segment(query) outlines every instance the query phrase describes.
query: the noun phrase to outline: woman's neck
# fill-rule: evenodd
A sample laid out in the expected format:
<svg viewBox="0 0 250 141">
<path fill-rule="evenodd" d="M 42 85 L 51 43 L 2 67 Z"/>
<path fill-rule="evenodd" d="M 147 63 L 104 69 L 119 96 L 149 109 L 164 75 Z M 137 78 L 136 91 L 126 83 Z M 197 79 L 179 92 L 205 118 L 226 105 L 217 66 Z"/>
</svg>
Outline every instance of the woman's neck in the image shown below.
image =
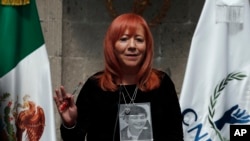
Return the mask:
<svg viewBox="0 0 250 141">
<path fill-rule="evenodd" d="M 122 80 L 121 79 L 122 83 L 121 81 L 122 85 L 126 85 L 137 84 L 136 79 L 136 74 L 124 74 Z"/>
<path fill-rule="evenodd" d="M 138 67 L 129 68 L 127 67 L 123 67 L 122 70 L 123 70 L 122 75 L 121 82 L 124 86 L 125 85 L 137 84 L 137 76 L 139 69 Z"/>
</svg>

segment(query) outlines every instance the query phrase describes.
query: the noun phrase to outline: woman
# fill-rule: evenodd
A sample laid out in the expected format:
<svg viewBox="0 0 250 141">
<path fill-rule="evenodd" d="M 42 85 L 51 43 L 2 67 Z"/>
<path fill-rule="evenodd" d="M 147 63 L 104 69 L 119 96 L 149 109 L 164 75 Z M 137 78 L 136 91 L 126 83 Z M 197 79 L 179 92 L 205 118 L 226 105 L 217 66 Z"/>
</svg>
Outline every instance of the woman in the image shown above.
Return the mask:
<svg viewBox="0 0 250 141">
<path fill-rule="evenodd" d="M 62 85 L 57 91 L 54 99 L 62 119 L 61 131 L 61 135 L 64 141 L 83 141 L 86 137 L 88 141 L 119 141 L 121 137 L 120 133 L 119 114 L 122 109 L 125 114 L 129 114 L 132 106 L 138 103 L 143 104 L 150 104 L 150 116 L 152 120 L 152 133 L 154 141 L 183 141 L 182 122 L 182 118 L 179 105 L 178 100 L 173 82 L 166 73 L 152 68 L 153 50 L 153 38 L 149 28 L 144 19 L 141 16 L 131 13 L 119 15 L 111 24 L 107 31 L 104 41 L 104 46 L 105 66 L 104 70 L 95 74 L 88 79 L 82 88 L 75 105 L 73 95 L 66 92 Z M 121 108 L 120 105 L 125 105 L 125 108 Z"/>
</svg>

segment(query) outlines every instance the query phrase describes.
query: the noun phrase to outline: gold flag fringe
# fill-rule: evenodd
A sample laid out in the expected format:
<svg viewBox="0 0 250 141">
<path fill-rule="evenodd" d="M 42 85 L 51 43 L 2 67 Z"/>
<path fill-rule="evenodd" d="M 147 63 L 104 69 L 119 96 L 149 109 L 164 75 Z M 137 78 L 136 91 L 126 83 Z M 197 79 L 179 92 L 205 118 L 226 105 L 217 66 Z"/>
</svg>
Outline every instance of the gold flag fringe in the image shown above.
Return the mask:
<svg viewBox="0 0 250 141">
<path fill-rule="evenodd" d="M 0 0 L 0 4 L 3 5 L 18 6 L 20 6 L 30 4 L 30 0 Z"/>
</svg>

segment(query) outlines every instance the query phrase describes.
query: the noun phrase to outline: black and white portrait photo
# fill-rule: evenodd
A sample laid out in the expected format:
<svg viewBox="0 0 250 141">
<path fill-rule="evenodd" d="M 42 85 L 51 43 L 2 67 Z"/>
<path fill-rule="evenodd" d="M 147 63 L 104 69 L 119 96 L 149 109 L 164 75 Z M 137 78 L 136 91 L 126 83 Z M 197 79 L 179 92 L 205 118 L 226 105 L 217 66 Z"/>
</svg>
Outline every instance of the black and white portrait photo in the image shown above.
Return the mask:
<svg viewBox="0 0 250 141">
<path fill-rule="evenodd" d="M 120 126 L 120 140 L 123 141 L 153 141 L 152 129 L 151 120 L 150 103 L 135 103 L 131 104 L 121 104 L 120 107 L 120 114 L 119 118 Z"/>
</svg>

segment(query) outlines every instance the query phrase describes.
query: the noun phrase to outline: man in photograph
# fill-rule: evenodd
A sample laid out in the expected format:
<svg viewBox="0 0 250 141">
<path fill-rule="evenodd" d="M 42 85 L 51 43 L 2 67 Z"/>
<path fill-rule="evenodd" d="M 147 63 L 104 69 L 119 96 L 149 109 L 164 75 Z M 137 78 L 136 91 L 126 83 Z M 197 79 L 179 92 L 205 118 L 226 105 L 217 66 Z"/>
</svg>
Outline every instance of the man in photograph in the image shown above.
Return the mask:
<svg viewBox="0 0 250 141">
<path fill-rule="evenodd" d="M 121 130 L 121 141 L 137 141 L 141 140 L 146 141 L 151 141 L 152 139 L 152 130 L 147 117 L 148 115 L 146 111 L 143 107 L 134 105 L 130 107 L 129 106 L 130 112 L 128 113 L 124 113 L 124 117 L 123 118 L 124 120 L 127 124 L 127 126 L 122 129 Z"/>
</svg>

